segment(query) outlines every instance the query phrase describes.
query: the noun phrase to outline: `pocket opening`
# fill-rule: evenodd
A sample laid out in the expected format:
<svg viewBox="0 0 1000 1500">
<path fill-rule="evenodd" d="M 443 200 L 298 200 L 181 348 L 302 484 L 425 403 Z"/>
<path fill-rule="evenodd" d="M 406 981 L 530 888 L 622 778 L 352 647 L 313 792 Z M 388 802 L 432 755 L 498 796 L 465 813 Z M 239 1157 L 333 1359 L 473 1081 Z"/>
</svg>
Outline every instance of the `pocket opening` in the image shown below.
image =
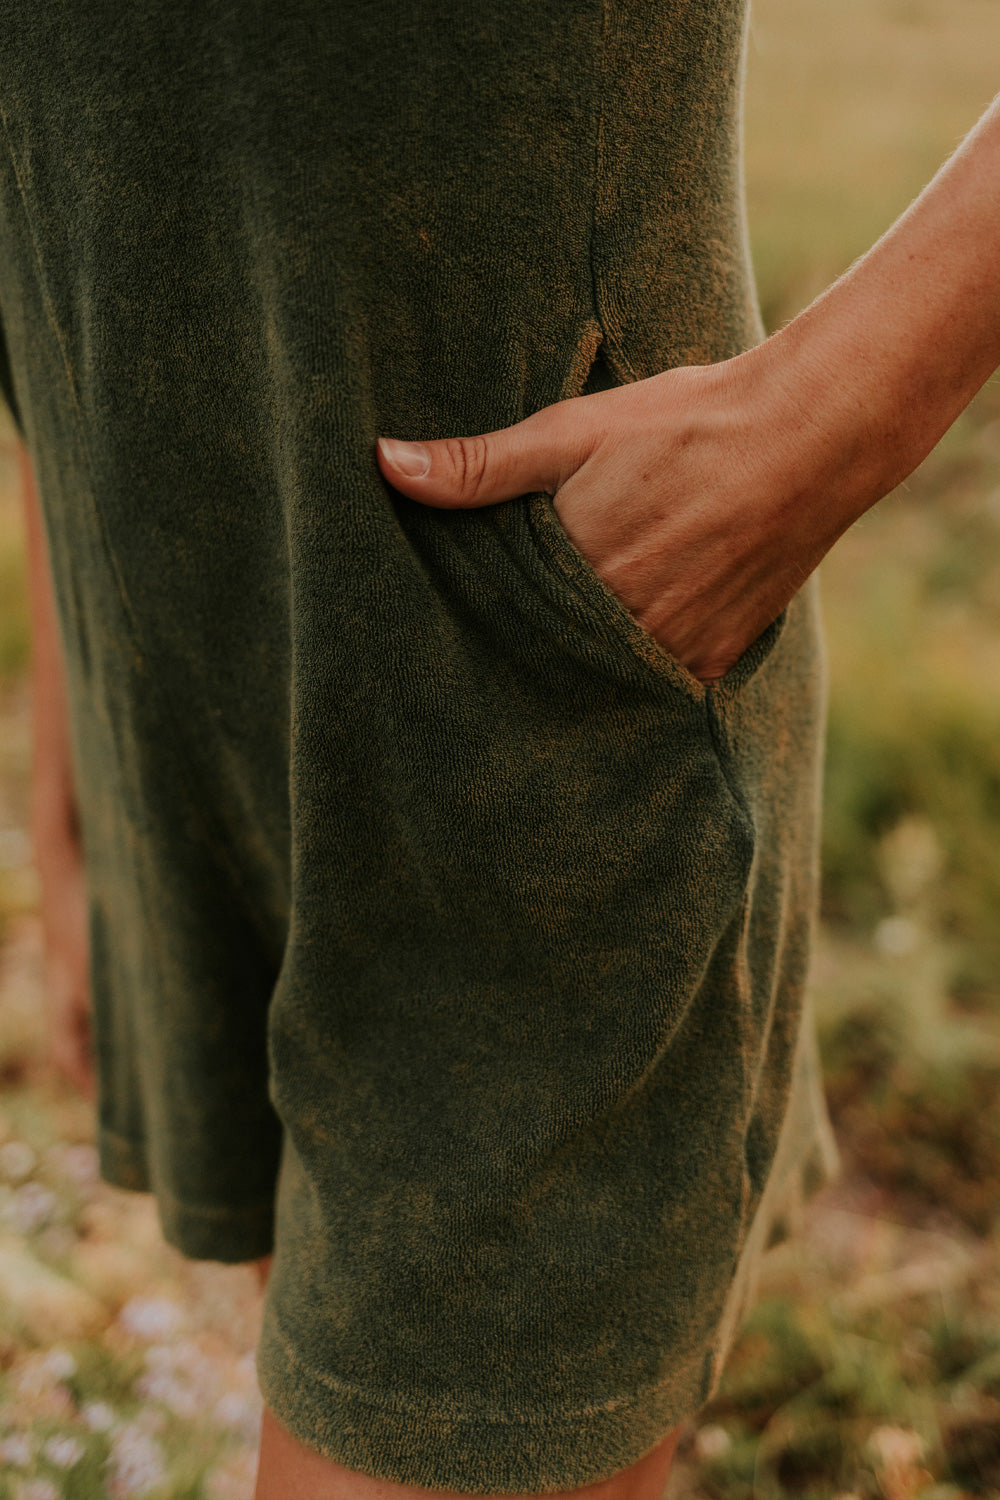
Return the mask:
<svg viewBox="0 0 1000 1500">
<path fill-rule="evenodd" d="M 591 625 L 605 639 L 611 637 L 618 648 L 625 643 L 632 656 L 699 707 L 704 704 L 706 688 L 639 623 L 621 600 L 576 547 L 562 525 L 550 496 L 544 492 L 531 497 L 529 505 L 529 525 L 537 547 L 548 567 L 570 588 L 584 610 Z"/>
<path fill-rule="evenodd" d="M 723 677 L 709 684 L 700 681 L 643 627 L 620 598 L 576 547 L 563 525 L 547 492 L 532 496 L 529 506 L 529 527 L 544 561 L 569 585 L 586 610 L 589 619 L 602 627 L 602 636 L 612 632 L 619 643 L 624 639 L 633 654 L 697 705 L 704 706 L 708 692 L 723 698 L 733 694 L 752 678 L 771 653 L 784 628 L 785 611 L 764 630 Z M 599 337 L 579 394 L 586 395 L 620 388 L 624 382 L 616 375 L 607 354 L 605 340 Z"/>
<path fill-rule="evenodd" d="M 787 617 L 787 606 L 761 633 L 723 676 L 707 686 L 715 698 L 732 697 L 756 675 L 773 651 L 784 629 Z"/>
<path fill-rule="evenodd" d="M 618 388 L 620 383 L 615 377 L 605 353 L 605 346 L 602 341 L 597 348 L 581 392 L 582 396 Z"/>
</svg>

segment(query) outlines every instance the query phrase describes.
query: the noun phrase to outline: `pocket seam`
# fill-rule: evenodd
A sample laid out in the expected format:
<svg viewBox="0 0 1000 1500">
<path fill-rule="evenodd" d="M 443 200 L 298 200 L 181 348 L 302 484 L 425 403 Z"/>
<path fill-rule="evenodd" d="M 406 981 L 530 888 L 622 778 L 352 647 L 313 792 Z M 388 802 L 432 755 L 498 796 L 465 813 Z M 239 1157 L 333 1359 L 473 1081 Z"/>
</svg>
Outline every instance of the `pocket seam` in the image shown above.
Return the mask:
<svg viewBox="0 0 1000 1500">
<path fill-rule="evenodd" d="M 707 685 L 714 700 L 725 702 L 734 700 L 766 664 L 780 640 L 786 625 L 788 610 L 787 605 L 746 649 L 731 668 L 720 678 Z"/>
<path fill-rule="evenodd" d="M 559 519 L 550 496 L 541 491 L 530 498 L 528 511 L 529 527 L 533 541 L 545 564 L 570 586 L 587 613 L 588 621 L 604 635 L 613 635 L 618 644 L 626 646 L 633 658 L 641 663 L 660 680 L 697 708 L 705 708 L 707 688 L 664 649 L 634 617 L 625 605 L 575 546 Z"/>
</svg>

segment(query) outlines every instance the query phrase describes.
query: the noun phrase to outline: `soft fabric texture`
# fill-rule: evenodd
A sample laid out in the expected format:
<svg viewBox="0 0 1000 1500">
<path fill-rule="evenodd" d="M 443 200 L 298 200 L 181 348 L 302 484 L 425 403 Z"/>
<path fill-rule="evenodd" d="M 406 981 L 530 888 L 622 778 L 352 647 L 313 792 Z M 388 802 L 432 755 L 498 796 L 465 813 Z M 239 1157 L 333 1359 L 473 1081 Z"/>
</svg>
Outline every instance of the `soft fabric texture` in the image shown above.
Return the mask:
<svg viewBox="0 0 1000 1500">
<path fill-rule="evenodd" d="M 740 0 L 514 0 L 502 7 L 407 0 L 353 4 L 8 0 L 0 59 L 0 310 L 8 347 L 0 368 L 38 471 L 65 638 L 91 898 L 102 1172 L 110 1182 L 155 1191 L 167 1237 L 191 1257 L 257 1258 L 277 1246 L 258 1367 L 268 1405 L 299 1439 L 344 1464 L 397 1482 L 486 1493 L 578 1487 L 635 1461 L 711 1394 L 765 1245 L 832 1160 L 803 988 L 813 909 L 823 688 L 814 600 L 809 588 L 720 684 L 706 690 L 649 637 L 571 545 L 545 495 L 462 513 L 425 509 L 392 493 L 374 466 L 375 436 L 427 438 L 492 430 L 595 385 L 735 355 L 761 336 L 745 246 L 738 136 L 744 17 Z"/>
</svg>

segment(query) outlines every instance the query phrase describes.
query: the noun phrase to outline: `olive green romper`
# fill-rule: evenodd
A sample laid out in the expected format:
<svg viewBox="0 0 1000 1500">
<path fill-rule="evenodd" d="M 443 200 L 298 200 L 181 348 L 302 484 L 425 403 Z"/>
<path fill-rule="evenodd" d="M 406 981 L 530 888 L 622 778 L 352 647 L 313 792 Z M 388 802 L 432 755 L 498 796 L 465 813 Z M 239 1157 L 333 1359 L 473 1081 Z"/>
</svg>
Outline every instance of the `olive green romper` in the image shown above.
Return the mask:
<svg viewBox="0 0 1000 1500">
<path fill-rule="evenodd" d="M 113 1184 L 155 1192 L 167 1238 L 188 1255 L 238 1261 L 276 1251 L 258 1364 L 266 1402 L 299 1439 L 349 1467 L 403 1483 L 486 1493 L 578 1487 L 634 1462 L 711 1394 L 765 1245 L 832 1161 L 803 989 L 813 905 L 823 687 L 812 589 L 709 691 L 659 648 L 574 549 L 545 494 L 462 513 L 425 509 L 387 488 L 373 461 L 376 435 L 426 438 L 491 431 L 593 386 L 735 355 L 761 337 L 746 249 L 740 166 L 742 0 L 354 0 L 88 0 L 5 0 L 0 51 L 0 289 L 4 382 L 38 472 L 65 639 L 90 891 L 102 1173 Z"/>
</svg>

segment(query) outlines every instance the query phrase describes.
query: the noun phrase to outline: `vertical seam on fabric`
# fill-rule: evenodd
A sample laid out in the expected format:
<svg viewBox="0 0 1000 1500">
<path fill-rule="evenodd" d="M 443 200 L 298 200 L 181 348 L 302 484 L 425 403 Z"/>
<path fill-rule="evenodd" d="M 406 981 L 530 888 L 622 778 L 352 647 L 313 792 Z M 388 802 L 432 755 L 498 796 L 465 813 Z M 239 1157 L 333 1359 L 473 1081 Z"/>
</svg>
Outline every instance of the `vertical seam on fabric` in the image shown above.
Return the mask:
<svg viewBox="0 0 1000 1500">
<path fill-rule="evenodd" d="M 720 773 L 734 805 L 753 839 L 755 832 L 755 827 L 751 809 L 734 782 L 732 774 L 732 754 L 717 706 L 717 696 L 713 684 L 709 683 L 706 687 L 704 702 L 705 714 L 709 737 Z"/>
<path fill-rule="evenodd" d="M 613 0 L 602 0 L 598 69 L 598 116 L 595 136 L 589 253 L 592 305 L 602 336 L 606 360 L 620 372 L 624 371 L 633 381 L 640 379 L 637 372 L 620 346 L 620 340 L 611 335 L 604 309 L 602 291 L 595 258 L 595 247 L 598 234 L 598 204 L 603 180 L 606 125 L 606 71 L 608 40 L 611 28 L 610 14 Z"/>
<path fill-rule="evenodd" d="M 588 251 L 591 285 L 591 299 L 594 312 L 603 340 L 607 337 L 595 257 L 595 244 L 597 232 L 598 203 L 601 179 L 605 120 L 605 89 L 604 84 L 608 26 L 608 15 L 610 0 L 601 0 L 601 16 L 598 60 L 597 65 L 597 122 L 594 143 L 589 244 Z"/>
<path fill-rule="evenodd" d="M 739 64 L 739 75 L 736 91 L 737 119 L 735 129 L 737 153 L 738 195 L 742 252 L 749 271 L 749 288 L 752 305 L 752 314 L 760 341 L 767 337 L 767 330 L 764 324 L 751 243 L 746 180 L 746 136 L 745 132 L 746 92 L 752 31 L 753 0 L 748 0 L 745 10 Z"/>
</svg>

